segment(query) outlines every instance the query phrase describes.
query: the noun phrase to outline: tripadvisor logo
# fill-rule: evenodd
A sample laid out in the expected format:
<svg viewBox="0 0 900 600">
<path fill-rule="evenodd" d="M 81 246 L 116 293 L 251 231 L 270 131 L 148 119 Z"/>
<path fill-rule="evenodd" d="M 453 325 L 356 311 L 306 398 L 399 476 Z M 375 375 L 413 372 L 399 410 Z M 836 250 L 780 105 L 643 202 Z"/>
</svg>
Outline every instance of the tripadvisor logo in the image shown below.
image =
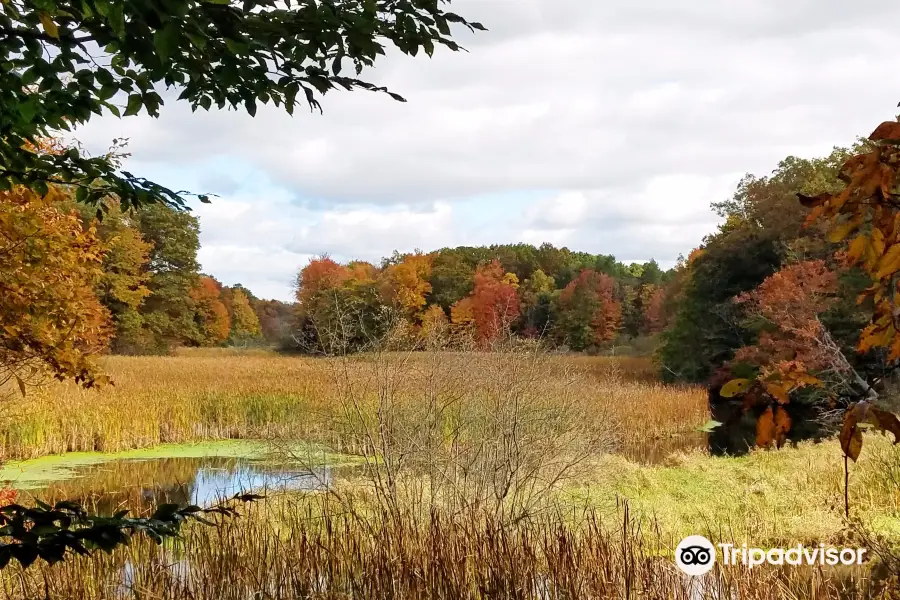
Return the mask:
<svg viewBox="0 0 900 600">
<path fill-rule="evenodd" d="M 729 543 L 721 543 L 717 545 L 724 565 L 743 565 L 750 569 L 764 564 L 777 565 L 818 565 L 827 566 L 863 564 L 866 548 L 842 548 L 826 547 L 823 543 L 816 547 L 805 547 L 800 544 L 790 548 L 774 548 L 767 550 L 759 548 L 748 548 L 746 544 L 739 547 Z M 716 547 L 707 538 L 697 535 L 685 537 L 678 545 L 675 552 L 675 562 L 680 570 L 689 576 L 699 576 L 711 571 L 716 561 Z"/>
<path fill-rule="evenodd" d="M 680 542 L 675 551 L 675 562 L 679 569 L 686 574 L 692 576 L 699 576 L 707 573 L 713 568 L 716 558 L 715 546 L 705 537 L 698 535 L 693 535 L 685 538 Z"/>
</svg>

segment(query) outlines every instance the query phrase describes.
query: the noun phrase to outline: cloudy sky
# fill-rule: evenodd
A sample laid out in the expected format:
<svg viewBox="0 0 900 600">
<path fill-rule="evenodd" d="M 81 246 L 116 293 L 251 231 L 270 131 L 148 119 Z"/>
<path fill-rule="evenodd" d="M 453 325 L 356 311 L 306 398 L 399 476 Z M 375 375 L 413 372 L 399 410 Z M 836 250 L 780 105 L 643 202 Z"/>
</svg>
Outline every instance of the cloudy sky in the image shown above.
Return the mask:
<svg viewBox="0 0 900 600">
<path fill-rule="evenodd" d="M 656 259 L 666 267 L 694 247 L 718 222 L 708 205 L 729 196 L 743 173 L 767 174 L 788 154 L 811 157 L 848 143 L 894 115 L 900 95 L 900 4 L 891 0 L 537 0 L 453 0 L 454 11 L 485 24 L 490 31 L 458 38 L 469 53 L 438 52 L 433 59 L 390 54 L 367 78 L 406 96 L 408 104 L 367 92 L 335 92 L 324 98 L 324 115 L 298 110 L 292 118 L 275 107 L 262 107 L 255 119 L 236 111 L 191 112 L 189 106 L 168 102 L 160 117 L 99 118 L 76 133 L 89 149 L 102 152 L 114 137 L 130 137 L 128 169 L 170 187 L 217 194 L 213 204 L 195 209 L 201 220 L 202 268 L 227 284 L 242 283 L 262 297 L 290 300 L 292 276 L 313 255 L 327 253 L 338 259 L 377 260 L 393 251 L 430 250 L 446 246 L 545 241 L 579 250 L 612 254 L 626 262 Z"/>
</svg>

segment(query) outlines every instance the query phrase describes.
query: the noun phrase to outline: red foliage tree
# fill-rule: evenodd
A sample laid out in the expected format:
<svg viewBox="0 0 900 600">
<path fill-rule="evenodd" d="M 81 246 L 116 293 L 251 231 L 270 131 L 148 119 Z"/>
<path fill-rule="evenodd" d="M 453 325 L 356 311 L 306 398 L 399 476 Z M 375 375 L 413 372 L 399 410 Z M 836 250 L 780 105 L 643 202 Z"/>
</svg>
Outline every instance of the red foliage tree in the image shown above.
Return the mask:
<svg viewBox="0 0 900 600">
<path fill-rule="evenodd" d="M 515 275 L 505 273 L 499 261 L 495 260 L 478 268 L 474 277 L 474 288 L 472 296 L 472 309 L 477 335 L 477 340 L 483 344 L 489 343 L 497 338 L 520 315 L 520 307 L 517 291 L 518 281 Z"/>
<path fill-rule="evenodd" d="M 622 307 L 616 296 L 616 281 L 611 276 L 585 268 L 560 294 L 560 327 L 572 347 L 579 350 L 595 345 L 601 345 L 615 339 L 622 321 Z"/>
</svg>

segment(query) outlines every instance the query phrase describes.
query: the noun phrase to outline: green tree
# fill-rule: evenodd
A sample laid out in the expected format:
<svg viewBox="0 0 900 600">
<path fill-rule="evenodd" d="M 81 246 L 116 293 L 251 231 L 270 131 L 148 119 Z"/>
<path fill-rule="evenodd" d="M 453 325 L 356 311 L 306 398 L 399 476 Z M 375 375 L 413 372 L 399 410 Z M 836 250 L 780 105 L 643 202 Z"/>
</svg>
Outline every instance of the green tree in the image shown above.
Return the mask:
<svg viewBox="0 0 900 600">
<path fill-rule="evenodd" d="M 544 336 L 550 329 L 552 316 L 554 281 L 540 269 L 536 269 L 519 289 L 520 301 L 522 313 L 522 333 L 528 337 Z"/>
<path fill-rule="evenodd" d="M 703 245 L 686 266 L 672 323 L 663 335 L 658 355 L 665 377 L 698 382 L 707 380 L 714 371 L 732 359 L 737 348 L 754 344 L 756 333 L 747 328 L 742 309 L 732 301 L 737 295 L 754 289 L 788 262 L 822 259 L 833 265 L 835 246 L 825 237 L 825 224 L 804 228 L 807 211 L 796 201 L 796 193 L 839 188 L 838 170 L 850 151 L 837 149 L 825 158 L 809 160 L 789 157 L 779 163 L 778 168 L 768 177 L 747 176 L 741 182 L 732 198 L 712 206 L 725 220 L 717 232 L 707 237 Z M 847 329 L 854 320 L 851 307 L 844 303 L 833 309 L 835 319 L 843 321 L 843 339 L 857 337 Z M 858 278 L 841 277 L 847 293 L 861 282 Z"/>
<path fill-rule="evenodd" d="M 449 312 L 453 305 L 471 294 L 474 284 L 475 264 L 467 260 L 458 249 L 442 249 L 434 254 L 432 270 L 430 280 L 432 289 L 428 299 L 429 304 L 438 304 L 445 312 Z"/>
<path fill-rule="evenodd" d="M 477 31 L 485 28 L 443 9 L 444 2 L 396 0 L 339 0 L 278 3 L 273 0 L 147 0 L 128 2 L 117 0 L 3 0 L 0 9 L 0 190 L 19 183 L 44 194 L 48 182 L 66 182 L 77 186 L 77 200 L 95 204 L 114 193 L 125 208 L 157 201 L 183 207 L 186 195 L 119 170 L 112 156 L 86 158 L 75 147 L 54 155 L 28 150 L 28 143 L 88 121 L 94 114 L 135 115 L 142 111 L 156 117 L 163 100 L 156 90 L 175 86 L 192 108 L 242 108 L 254 116 L 259 104 L 273 103 L 291 113 L 300 102 L 320 110 L 319 96 L 334 89 L 383 91 L 402 101 L 398 95 L 359 78 L 389 44 L 410 55 L 432 54 L 437 44 L 455 51 L 461 49 L 451 38 L 451 25 L 458 24 Z"/>
<path fill-rule="evenodd" d="M 175 346 L 197 339 L 198 334 L 194 317 L 195 313 L 191 293 L 198 281 L 199 222 L 193 215 L 159 204 L 145 206 L 134 214 L 143 239 L 152 244 L 149 257 L 148 268 L 150 275 L 148 283 L 150 293 L 142 305 L 141 314 L 143 319 L 142 328 L 137 339 L 122 341 L 134 352 L 166 352 Z"/>
</svg>

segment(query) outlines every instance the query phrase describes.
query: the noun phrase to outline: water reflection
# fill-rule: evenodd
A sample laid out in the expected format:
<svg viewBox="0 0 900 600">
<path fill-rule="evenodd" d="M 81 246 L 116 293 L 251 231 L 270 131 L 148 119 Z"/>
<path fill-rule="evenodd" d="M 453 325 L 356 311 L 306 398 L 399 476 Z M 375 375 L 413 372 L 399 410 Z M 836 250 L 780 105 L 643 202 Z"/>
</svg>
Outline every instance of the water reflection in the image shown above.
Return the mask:
<svg viewBox="0 0 900 600">
<path fill-rule="evenodd" d="M 44 487 L 28 491 L 35 497 L 48 502 L 64 499 L 75 500 L 102 514 L 109 514 L 126 507 L 137 513 L 148 510 L 162 503 L 194 504 L 206 507 L 238 493 L 280 490 L 310 490 L 323 489 L 330 485 L 334 475 L 331 467 L 323 466 L 311 469 L 293 465 L 272 464 L 261 461 L 209 457 L 205 458 L 175 458 L 144 460 L 121 460 L 76 468 L 71 479 L 49 483 Z"/>
</svg>

